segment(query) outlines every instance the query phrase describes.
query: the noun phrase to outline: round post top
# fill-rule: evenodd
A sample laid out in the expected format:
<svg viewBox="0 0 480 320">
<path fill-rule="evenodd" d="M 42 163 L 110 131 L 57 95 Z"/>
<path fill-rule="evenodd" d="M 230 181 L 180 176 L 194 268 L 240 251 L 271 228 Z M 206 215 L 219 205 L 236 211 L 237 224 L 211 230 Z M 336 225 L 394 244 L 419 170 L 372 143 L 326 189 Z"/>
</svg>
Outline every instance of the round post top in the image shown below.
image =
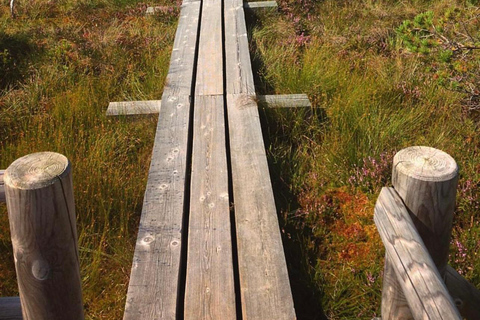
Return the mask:
<svg viewBox="0 0 480 320">
<path fill-rule="evenodd" d="M 456 161 L 448 154 L 438 149 L 424 146 L 415 146 L 400 150 L 394 157 L 393 162 L 394 170 L 412 178 L 425 181 L 447 181 L 452 179 L 458 175 L 458 167 Z"/>
<path fill-rule="evenodd" d="M 58 153 L 50 152 L 39 152 L 24 156 L 16 160 L 6 169 L 4 179 L 5 184 L 12 188 L 19 189 L 39 189 L 53 184 L 60 179 L 68 175 L 71 169 L 71 165 L 68 159 L 64 156 Z"/>
</svg>

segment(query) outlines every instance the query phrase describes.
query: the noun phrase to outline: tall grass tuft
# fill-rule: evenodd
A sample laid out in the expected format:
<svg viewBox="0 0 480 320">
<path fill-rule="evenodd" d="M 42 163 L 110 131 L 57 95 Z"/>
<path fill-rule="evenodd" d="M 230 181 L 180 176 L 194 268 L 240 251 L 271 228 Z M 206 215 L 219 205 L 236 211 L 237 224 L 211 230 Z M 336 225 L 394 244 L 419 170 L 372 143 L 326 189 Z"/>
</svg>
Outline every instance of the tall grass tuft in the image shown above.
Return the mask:
<svg viewBox="0 0 480 320">
<path fill-rule="evenodd" d="M 178 10 L 166 21 L 156 16 L 145 17 L 145 5 L 135 0 L 116 0 L 46 1 L 41 0 L 32 2 L 18 2 L 17 19 L 11 20 L 6 7 L 0 8 L 0 69 L 2 76 L 0 83 L 0 168 L 5 168 L 16 158 L 37 151 L 54 151 L 64 154 L 72 162 L 85 312 L 87 319 L 121 319 L 123 312 L 135 241 L 157 120 L 155 116 L 107 118 L 105 112 L 109 101 L 159 99 L 162 92 L 175 32 Z M 18 295 L 15 278 L 5 205 L 0 205 L 0 253 L 5 258 L 0 261 L 0 296 Z"/>
<path fill-rule="evenodd" d="M 462 272 L 477 287 L 480 280 L 480 261 L 476 253 L 480 239 L 480 217 L 476 208 L 479 197 L 479 142 L 476 132 L 480 124 L 476 115 L 478 50 L 472 49 L 480 39 L 480 33 L 473 26 L 478 23 L 478 8 L 469 3 L 445 0 L 436 2 L 430 1 L 294 1 L 279 1 L 280 13 L 260 16 L 252 31 L 252 48 L 259 74 L 258 88 L 269 94 L 308 93 L 313 105 L 311 110 L 265 110 L 266 134 L 279 207 L 283 213 L 282 225 L 291 275 L 318 294 L 313 297 L 300 289 L 297 303 L 305 312 L 303 319 L 321 318 L 319 310 L 311 310 L 312 305 L 321 305 L 329 319 L 368 319 L 379 316 L 384 250 L 373 223 L 373 207 L 381 187 L 391 184 L 391 160 L 396 151 L 412 145 L 428 145 L 449 152 L 460 165 L 461 174 L 450 263 Z M 413 33 L 415 22 L 427 31 L 421 34 Z M 414 45 L 429 47 L 411 50 Z"/>
</svg>

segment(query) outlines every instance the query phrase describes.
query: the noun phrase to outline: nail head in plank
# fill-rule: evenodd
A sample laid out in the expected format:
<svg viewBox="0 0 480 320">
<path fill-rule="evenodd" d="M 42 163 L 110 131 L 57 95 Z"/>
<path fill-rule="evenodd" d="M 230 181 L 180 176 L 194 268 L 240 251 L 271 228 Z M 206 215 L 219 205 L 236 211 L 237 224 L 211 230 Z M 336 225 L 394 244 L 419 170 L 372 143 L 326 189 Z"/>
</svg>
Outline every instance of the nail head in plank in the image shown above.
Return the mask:
<svg viewBox="0 0 480 320">
<path fill-rule="evenodd" d="M 21 320 L 23 319 L 20 299 L 19 297 L 0 297 L 0 320 Z"/>
<path fill-rule="evenodd" d="M 449 294 L 440 274 L 413 222 L 403 201 L 393 188 L 383 188 L 376 203 L 374 219 L 390 261 L 395 271 L 399 283 L 404 293 L 411 311 L 415 319 L 461 319 L 453 301 Z"/>
<path fill-rule="evenodd" d="M 185 319 L 189 320 L 206 319 L 236 319 L 235 293 L 233 273 L 232 244 L 230 225 L 230 218 L 227 159 L 225 144 L 224 104 L 222 95 L 215 96 L 199 96 L 195 98 L 193 150 L 192 155 L 192 168 L 188 247 L 185 311 Z"/>
<path fill-rule="evenodd" d="M 233 192 L 235 201 L 235 213 L 242 308 L 243 319 L 247 320 L 258 319 L 296 319 L 295 314 L 279 225 L 262 134 L 258 109 L 253 97 L 245 95 L 227 95 L 227 104 L 232 165 Z"/>
<path fill-rule="evenodd" d="M 148 100 L 146 101 L 134 101 L 114 102 L 110 102 L 106 114 L 107 116 L 128 115 L 153 114 L 159 114 L 161 105 L 161 100 Z"/>
</svg>

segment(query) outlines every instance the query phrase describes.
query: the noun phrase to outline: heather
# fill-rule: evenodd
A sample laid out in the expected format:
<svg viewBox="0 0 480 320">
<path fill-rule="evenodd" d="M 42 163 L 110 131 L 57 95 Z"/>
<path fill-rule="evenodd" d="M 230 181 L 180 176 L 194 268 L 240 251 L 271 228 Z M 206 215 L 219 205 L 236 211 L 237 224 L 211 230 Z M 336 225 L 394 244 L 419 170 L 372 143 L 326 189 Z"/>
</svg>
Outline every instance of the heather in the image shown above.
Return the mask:
<svg viewBox="0 0 480 320">
<path fill-rule="evenodd" d="M 261 94 L 307 93 L 313 108 L 262 109 L 262 122 L 298 319 L 318 319 L 322 308 L 330 319 L 369 319 L 379 315 L 384 251 L 373 221 L 373 207 L 381 187 L 390 185 L 392 158 L 396 151 L 412 145 L 428 145 L 449 152 L 459 164 L 460 175 L 449 263 L 476 286 L 480 287 L 480 216 L 480 181 L 479 98 L 480 10 L 476 1 L 457 0 L 419 1 L 279 0 L 278 11 L 262 10 L 249 19 L 249 36 L 257 90 Z M 17 18 L 12 20 L 6 4 L 0 8 L 0 166 L 3 170 L 15 159 L 28 153 L 47 150 L 65 154 L 73 163 L 73 170 L 85 310 L 88 319 L 120 319 L 122 315 L 157 118 L 153 116 L 108 118 L 104 115 L 109 101 L 160 99 L 162 93 L 179 11 L 179 1 L 155 1 L 148 4 L 162 7 L 152 16 L 145 16 L 146 4 L 135 0 L 17 1 Z M 5 204 L 0 207 L 0 296 L 17 295 Z"/>
</svg>

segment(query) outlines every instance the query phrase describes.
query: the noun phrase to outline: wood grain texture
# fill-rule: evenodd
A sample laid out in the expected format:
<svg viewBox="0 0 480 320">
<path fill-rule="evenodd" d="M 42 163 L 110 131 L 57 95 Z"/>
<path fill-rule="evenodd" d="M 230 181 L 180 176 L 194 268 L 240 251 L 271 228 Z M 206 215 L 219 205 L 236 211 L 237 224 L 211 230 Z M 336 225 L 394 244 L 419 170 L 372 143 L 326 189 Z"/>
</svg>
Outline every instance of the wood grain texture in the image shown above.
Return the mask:
<svg viewBox="0 0 480 320">
<path fill-rule="evenodd" d="M 225 29 L 225 50 L 226 68 L 225 72 L 226 80 L 226 89 L 228 94 L 245 94 L 251 96 L 255 96 L 255 88 L 248 43 L 247 30 L 242 0 L 224 0 Z"/>
<path fill-rule="evenodd" d="M 84 319 L 79 266 L 76 223 L 71 166 L 67 158 L 57 153 L 43 152 L 28 155 L 14 161 L 6 170 L 4 178 L 7 204 L 15 265 L 24 319 L 55 320 Z"/>
<path fill-rule="evenodd" d="M 202 319 L 236 319 L 235 298 L 233 271 L 232 244 L 230 224 L 230 214 L 228 188 L 228 174 L 225 135 L 224 110 L 223 95 L 217 96 L 198 96 L 195 100 L 191 190 L 188 247 L 188 258 L 185 303 L 185 319 L 191 320 Z"/>
<path fill-rule="evenodd" d="M 107 116 L 128 115 L 153 114 L 157 114 L 160 112 L 161 104 L 161 100 L 152 100 L 148 101 L 136 101 L 114 102 L 110 102 L 106 114 Z"/>
<path fill-rule="evenodd" d="M 5 201 L 5 196 L 4 179 L 4 174 L 5 170 L 0 170 L 0 203 L 6 202 Z"/>
<path fill-rule="evenodd" d="M 23 319 L 22 314 L 20 298 L 18 297 L 0 297 L 0 320 L 21 320 Z"/>
<path fill-rule="evenodd" d="M 402 150 L 395 155 L 393 165 L 392 183 L 407 207 L 414 223 L 441 275 L 443 276 L 447 262 L 450 237 L 458 176 L 458 168 L 453 158 L 442 151 L 428 147 L 411 147 Z M 404 308 L 406 300 L 400 288 L 391 269 L 385 269 L 384 276 L 384 286 L 382 294 L 382 316 L 384 320 L 400 318 L 412 319 L 412 314 Z"/>
<path fill-rule="evenodd" d="M 284 95 L 257 95 L 257 97 L 259 104 L 264 104 L 268 107 L 273 108 L 278 107 L 282 108 L 297 107 L 311 107 L 310 100 L 306 94 L 286 94 Z"/>
<path fill-rule="evenodd" d="M 455 304 L 463 317 L 469 320 L 480 320 L 480 290 L 479 290 L 467 281 L 454 269 L 450 266 L 447 266 L 444 276 L 444 280 L 447 288 Z"/>
<path fill-rule="evenodd" d="M 258 319 L 296 319 L 286 264 L 268 167 L 257 105 L 251 97 L 244 95 L 227 95 L 227 104 L 231 153 L 234 202 L 241 292 L 242 310 L 243 319 L 247 320 Z"/>
<path fill-rule="evenodd" d="M 195 88 L 196 95 L 214 95 L 223 94 L 223 44 L 222 35 L 223 31 L 222 24 L 222 0 L 202 0 L 202 16 L 200 34 L 197 68 L 197 74 Z"/>
<path fill-rule="evenodd" d="M 200 10 L 200 3 L 196 1 L 184 1 L 176 34 L 167 81 L 164 89 L 144 201 L 127 296 L 124 319 L 176 319 L 179 299 L 179 287 L 182 229 L 186 182 L 188 138 L 191 104 L 190 97 L 194 68 L 194 62 Z"/>
<path fill-rule="evenodd" d="M 409 211 L 417 229 L 438 268 L 442 274 L 447 264 L 453 216 L 458 178 L 458 167 L 454 159 L 445 152 L 429 147 L 410 147 L 400 151 L 394 156 L 392 182 L 393 186 L 405 203 Z"/>
<path fill-rule="evenodd" d="M 383 188 L 376 203 L 374 220 L 385 247 L 387 255 L 406 298 L 414 319 L 461 319 L 460 315 L 443 282 L 442 278 L 428 252 L 402 200 L 393 188 Z M 381 313 L 383 319 L 391 315 Z"/>
</svg>

